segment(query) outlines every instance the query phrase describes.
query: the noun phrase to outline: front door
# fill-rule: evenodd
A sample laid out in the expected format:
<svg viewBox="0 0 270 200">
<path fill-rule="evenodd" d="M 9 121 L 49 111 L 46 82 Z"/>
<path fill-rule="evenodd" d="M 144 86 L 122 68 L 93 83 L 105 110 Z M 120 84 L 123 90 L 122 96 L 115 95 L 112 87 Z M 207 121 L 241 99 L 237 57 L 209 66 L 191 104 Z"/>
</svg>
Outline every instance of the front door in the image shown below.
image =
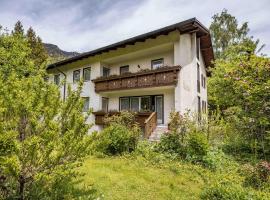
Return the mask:
<svg viewBox="0 0 270 200">
<path fill-rule="evenodd" d="M 157 112 L 157 122 L 158 124 L 162 124 L 164 123 L 163 120 L 163 96 L 155 96 L 155 112 Z"/>
</svg>

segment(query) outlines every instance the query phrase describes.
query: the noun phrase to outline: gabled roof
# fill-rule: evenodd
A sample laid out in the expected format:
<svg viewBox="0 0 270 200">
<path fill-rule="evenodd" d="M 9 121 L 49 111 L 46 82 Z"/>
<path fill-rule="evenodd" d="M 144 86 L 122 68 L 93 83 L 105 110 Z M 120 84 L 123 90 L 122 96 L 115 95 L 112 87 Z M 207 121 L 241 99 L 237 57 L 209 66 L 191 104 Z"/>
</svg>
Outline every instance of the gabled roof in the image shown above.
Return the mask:
<svg viewBox="0 0 270 200">
<path fill-rule="evenodd" d="M 133 45 L 137 42 L 143 42 L 147 39 L 153 39 L 161 35 L 166 35 L 173 31 L 178 30 L 180 34 L 187 33 L 196 32 L 197 36 L 201 38 L 200 42 L 202 53 L 206 66 L 209 66 L 214 58 L 210 34 L 209 30 L 204 26 L 195 18 L 192 18 L 187 20 L 171 25 L 143 34 L 124 40 L 104 47 L 100 48 L 87 52 L 81 54 L 61 61 L 48 65 L 47 69 L 51 69 L 70 63 L 86 58 L 107 52 L 111 50 L 116 50 L 117 48 L 124 47 L 128 45 Z"/>
</svg>

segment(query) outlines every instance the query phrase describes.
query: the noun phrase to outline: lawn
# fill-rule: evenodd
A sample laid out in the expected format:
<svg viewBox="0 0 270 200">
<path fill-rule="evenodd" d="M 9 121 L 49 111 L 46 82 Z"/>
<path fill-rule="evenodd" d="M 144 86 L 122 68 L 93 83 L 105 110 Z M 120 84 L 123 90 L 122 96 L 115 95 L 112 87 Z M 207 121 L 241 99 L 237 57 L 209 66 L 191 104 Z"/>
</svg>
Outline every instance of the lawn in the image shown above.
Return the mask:
<svg viewBox="0 0 270 200">
<path fill-rule="evenodd" d="M 164 199 L 198 199 L 202 188 L 205 184 L 205 175 L 207 171 L 199 166 L 173 161 L 169 161 L 160 162 L 157 164 L 151 163 L 142 158 L 120 157 L 109 157 L 101 158 L 91 157 L 86 160 L 84 164 L 80 169 L 80 171 L 85 173 L 84 179 L 83 183 L 87 185 L 92 184 L 97 188 L 99 192 L 103 194 L 105 199 L 114 200 L 130 199 L 128 200 L 139 199 L 155 200 Z"/>
</svg>

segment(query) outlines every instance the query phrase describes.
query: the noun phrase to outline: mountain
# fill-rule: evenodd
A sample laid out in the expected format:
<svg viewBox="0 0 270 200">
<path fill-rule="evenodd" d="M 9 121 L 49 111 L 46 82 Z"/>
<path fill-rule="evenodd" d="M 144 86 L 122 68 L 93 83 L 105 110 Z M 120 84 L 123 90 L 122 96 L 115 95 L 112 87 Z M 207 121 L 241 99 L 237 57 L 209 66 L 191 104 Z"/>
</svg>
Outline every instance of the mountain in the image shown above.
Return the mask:
<svg viewBox="0 0 270 200">
<path fill-rule="evenodd" d="M 43 43 L 44 46 L 47 51 L 49 56 L 53 58 L 69 58 L 75 56 L 80 54 L 77 52 L 69 52 L 62 50 L 56 45 L 48 43 Z"/>
</svg>

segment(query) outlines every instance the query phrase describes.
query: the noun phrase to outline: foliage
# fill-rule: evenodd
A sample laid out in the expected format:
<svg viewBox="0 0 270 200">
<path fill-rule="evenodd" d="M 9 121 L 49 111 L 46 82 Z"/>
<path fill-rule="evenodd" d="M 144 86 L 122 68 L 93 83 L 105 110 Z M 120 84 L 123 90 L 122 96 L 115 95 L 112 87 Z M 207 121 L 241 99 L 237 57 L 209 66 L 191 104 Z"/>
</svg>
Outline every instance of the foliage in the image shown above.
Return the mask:
<svg viewBox="0 0 270 200">
<path fill-rule="evenodd" d="M 141 131 L 137 123 L 135 123 L 134 116 L 135 118 L 134 114 L 127 112 L 121 112 L 120 115 L 115 115 L 107 118 L 105 121 L 108 126 L 101 131 L 101 132 L 94 136 L 97 140 L 95 147 L 95 151 L 101 152 L 108 155 L 112 155 L 121 154 L 126 152 L 130 152 L 134 151 L 137 145 L 140 135 Z"/>
<path fill-rule="evenodd" d="M 43 64 L 48 58 L 47 52 L 44 46 L 40 37 L 36 35 L 35 31 L 34 31 L 31 26 L 27 31 L 26 36 L 26 38 L 29 44 L 31 49 L 31 53 L 30 58 L 31 59 L 34 61 L 35 66 L 39 66 Z"/>
<path fill-rule="evenodd" d="M 110 125 L 103 130 L 101 132 L 98 138 L 97 151 L 100 151 L 108 155 L 112 155 L 121 154 L 125 152 L 133 152 L 136 147 L 138 140 L 139 136 L 138 133 L 128 129 L 127 127 L 119 124 L 112 124 L 114 125 Z"/>
<path fill-rule="evenodd" d="M 205 134 L 201 132 L 195 132 L 189 134 L 187 140 L 187 155 L 189 160 L 196 162 L 201 162 L 203 161 L 203 157 L 206 156 L 209 150 L 209 145 Z"/>
<path fill-rule="evenodd" d="M 22 23 L 19 21 L 15 24 L 13 32 L 12 33 L 13 36 L 20 37 L 26 39 L 26 40 L 31 51 L 31 54 L 28 55 L 30 60 L 31 59 L 34 63 L 34 67 L 39 67 L 47 61 L 48 57 L 47 52 L 43 45 L 41 38 L 38 36 L 36 34 L 32 27 L 29 28 L 26 32 L 25 34 Z"/>
<path fill-rule="evenodd" d="M 270 186 L 270 163 L 269 163 L 265 161 L 262 161 L 259 163 L 254 167 L 252 165 L 248 164 L 246 164 L 243 168 L 244 175 L 246 176 L 245 181 L 245 185 L 254 187 L 256 189 L 262 189 L 265 187 Z"/>
<path fill-rule="evenodd" d="M 212 17 L 213 21 L 212 22 L 209 29 L 211 34 L 215 56 L 215 58 L 225 58 L 227 54 L 224 54 L 230 46 L 232 46 L 240 44 L 247 46 L 249 46 L 252 52 L 255 52 L 256 47 L 258 46 L 259 40 L 255 41 L 252 41 L 253 37 L 249 37 L 248 34 L 249 30 L 247 21 L 246 23 L 245 21 L 239 28 L 238 22 L 236 18 L 230 14 L 228 12 L 225 8 L 220 14 L 216 14 Z"/>
<path fill-rule="evenodd" d="M 240 184 L 228 182 L 224 181 L 226 182 L 218 182 L 206 187 L 201 194 L 201 199 L 204 200 L 247 200 L 251 199 L 256 200 L 263 200 L 268 198 L 267 194 L 262 193 L 242 187 Z"/>
<path fill-rule="evenodd" d="M 253 152 L 262 152 L 260 155 L 266 158 L 270 151 L 269 140 L 270 116 L 270 95 L 269 91 L 270 85 L 270 58 L 260 57 L 253 54 L 238 54 L 235 52 L 231 51 L 229 60 L 220 59 L 215 61 L 215 67 L 212 71 L 212 75 L 209 79 L 208 84 L 209 100 L 210 104 L 220 108 L 224 116 L 226 121 L 230 123 L 236 131 L 232 136 L 234 139 L 239 133 L 243 141 L 247 142 Z"/>
<path fill-rule="evenodd" d="M 62 178 L 69 175 L 86 155 L 89 142 L 88 135 L 88 131 L 91 125 L 85 124 L 88 116 L 82 112 L 83 103 L 80 98 L 80 94 L 82 86 L 81 84 L 77 91 L 72 91 L 69 87 L 69 95 L 65 102 L 60 96 L 59 89 L 54 85 L 43 80 L 46 74 L 42 66 L 35 66 L 31 56 L 32 51 L 28 44 L 27 39 L 16 34 L 12 35 L 0 33 L 0 141 L 0 174 L 1 180 L 0 182 L 1 198 L 9 198 L 26 199 L 35 193 L 31 192 L 40 180 L 40 178 L 45 176 L 51 180 L 57 181 L 54 177 L 59 174 L 58 178 Z M 48 194 L 47 199 L 53 197 L 48 193 L 44 193 L 45 185 L 36 190 L 39 194 Z"/>
</svg>

